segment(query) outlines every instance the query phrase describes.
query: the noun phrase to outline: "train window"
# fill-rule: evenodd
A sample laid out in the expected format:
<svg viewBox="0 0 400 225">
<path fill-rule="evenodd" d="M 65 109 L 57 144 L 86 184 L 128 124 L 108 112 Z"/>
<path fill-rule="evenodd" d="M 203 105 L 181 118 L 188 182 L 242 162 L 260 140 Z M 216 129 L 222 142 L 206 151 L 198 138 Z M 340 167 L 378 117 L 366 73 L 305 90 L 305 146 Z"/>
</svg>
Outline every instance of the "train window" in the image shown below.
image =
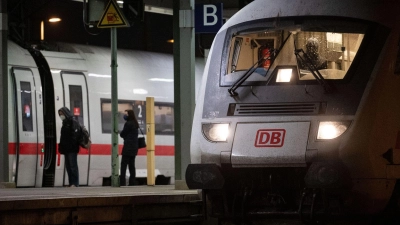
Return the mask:
<svg viewBox="0 0 400 225">
<path fill-rule="evenodd" d="M 76 119 L 81 123 L 79 124 L 84 124 L 84 119 L 83 115 L 84 115 L 82 100 L 82 88 L 81 86 L 73 85 L 69 85 L 70 101 L 70 109 L 72 109 L 73 114 Z"/>
<path fill-rule="evenodd" d="M 33 121 L 32 100 L 31 85 L 29 82 L 25 82 L 21 81 L 20 83 L 21 91 L 21 97 L 22 121 L 23 131 L 27 131 L 32 132 L 33 130 Z"/>
<path fill-rule="evenodd" d="M 174 135 L 174 109 L 172 103 L 163 103 L 155 102 L 155 134 L 160 135 Z M 134 111 L 140 127 L 145 134 L 146 130 L 146 105 L 145 101 L 125 100 L 118 100 L 118 127 L 119 131 L 122 131 L 125 121 L 123 117 L 125 111 L 130 109 Z M 102 133 L 111 133 L 111 115 L 111 99 L 101 99 L 101 111 Z"/>
<path fill-rule="evenodd" d="M 101 102 L 101 110 L 102 116 L 101 114 L 102 128 L 102 132 L 105 133 L 111 133 L 112 127 L 112 109 L 111 100 L 107 99 L 102 99 Z M 128 101 L 119 101 L 118 104 L 118 127 L 119 131 L 122 131 L 125 122 L 123 118 L 123 117 L 125 110 L 133 110 L 134 108 L 134 102 Z M 138 117 L 137 113 L 136 116 Z"/>
<path fill-rule="evenodd" d="M 295 35 L 296 49 L 300 52 L 297 56 L 297 63 L 300 70 L 300 80 L 316 80 L 312 73 L 313 70 L 317 70 L 320 72 L 324 79 L 343 79 L 346 73 L 351 65 L 363 39 L 364 35 L 362 34 L 319 32 L 300 32 Z"/>
<path fill-rule="evenodd" d="M 311 20 L 298 25 L 289 22 L 283 23 L 281 28 L 274 27 L 273 29 L 263 27 L 255 28 L 246 27 L 242 32 L 237 32 L 238 28 L 232 34 L 231 41 L 226 45 L 227 53 L 226 65 L 225 71 L 222 69 L 221 86 L 231 85 L 245 77 L 241 84 L 246 85 L 259 85 L 268 84 L 273 85 L 281 83 L 290 84 L 301 84 L 309 81 L 314 83 L 316 79 L 314 73 L 320 73 L 323 79 L 334 80 L 341 80 L 345 79 L 347 72 L 351 66 L 364 39 L 364 34 L 366 30 L 366 26 L 361 24 L 343 23 L 333 21 L 317 20 Z M 278 69 L 286 69 L 284 68 L 297 70 L 292 73 L 293 78 L 282 79 L 277 77 L 277 74 L 282 74 Z"/>
<path fill-rule="evenodd" d="M 234 42 L 232 54 L 233 54 L 232 59 L 230 63 L 231 63 L 231 70 L 232 72 L 236 71 L 240 49 L 243 39 L 239 37 L 237 37 Z"/>
<path fill-rule="evenodd" d="M 155 101 L 155 132 L 156 134 L 160 134 L 173 135 L 174 133 L 174 109 L 172 104 L 168 103 L 156 103 Z"/>
</svg>

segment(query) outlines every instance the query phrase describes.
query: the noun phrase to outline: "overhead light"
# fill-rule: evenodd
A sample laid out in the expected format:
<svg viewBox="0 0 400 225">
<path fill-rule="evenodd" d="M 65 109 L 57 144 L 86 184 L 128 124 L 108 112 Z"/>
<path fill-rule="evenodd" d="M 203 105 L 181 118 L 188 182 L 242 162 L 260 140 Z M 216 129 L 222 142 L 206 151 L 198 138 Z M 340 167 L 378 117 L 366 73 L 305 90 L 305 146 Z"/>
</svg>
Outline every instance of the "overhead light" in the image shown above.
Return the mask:
<svg viewBox="0 0 400 225">
<path fill-rule="evenodd" d="M 168 8 L 157 7 L 155 6 L 145 5 L 145 12 L 158 13 L 160 14 L 173 15 L 173 10 Z"/>
<path fill-rule="evenodd" d="M 174 39 L 170 39 L 166 41 L 169 43 L 174 43 Z"/>
<path fill-rule="evenodd" d="M 50 17 L 49 22 L 59 22 L 62 20 L 59 18 L 51 18 Z"/>
<path fill-rule="evenodd" d="M 41 41 L 45 40 L 44 39 L 44 21 L 41 21 L 40 27 L 40 31 Z"/>
<path fill-rule="evenodd" d="M 115 2 L 117 3 L 119 8 L 123 8 L 124 1 L 118 0 Z"/>
</svg>

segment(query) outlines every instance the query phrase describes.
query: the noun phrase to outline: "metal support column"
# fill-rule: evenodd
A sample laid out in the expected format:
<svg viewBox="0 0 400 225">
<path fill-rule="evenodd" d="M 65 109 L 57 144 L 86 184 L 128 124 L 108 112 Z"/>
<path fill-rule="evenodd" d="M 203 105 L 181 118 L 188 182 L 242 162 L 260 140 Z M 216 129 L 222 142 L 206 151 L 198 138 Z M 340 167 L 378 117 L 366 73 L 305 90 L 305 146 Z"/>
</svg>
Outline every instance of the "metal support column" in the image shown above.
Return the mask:
<svg viewBox="0 0 400 225">
<path fill-rule="evenodd" d="M 2 128 L 2 132 L 0 132 L 0 188 L 5 187 L 8 182 L 10 182 L 9 164 L 8 147 L 8 83 L 8 59 L 7 55 L 8 51 L 7 42 L 8 38 L 7 37 L 8 24 L 7 19 L 7 1 L 2 0 L 4 1 L 0 1 L 0 37 L 1 41 L 0 50 L 1 55 L 0 72 L 0 89 L 1 93 L 0 112 L 0 127 Z"/>
<path fill-rule="evenodd" d="M 112 111 L 112 127 L 113 125 L 112 134 L 112 151 L 111 156 L 112 160 L 112 164 L 111 187 L 120 187 L 119 180 L 119 168 L 118 145 L 119 147 L 118 138 L 118 132 L 119 134 L 118 125 L 118 87 L 117 66 L 118 68 L 117 59 L 117 28 L 113 27 L 111 29 L 111 69 L 112 89 L 111 93 Z"/>
<path fill-rule="evenodd" d="M 174 25 L 174 88 L 175 132 L 175 185 L 176 189 L 182 189 L 187 188 L 184 176 L 187 167 L 190 162 L 190 144 L 192 123 L 195 105 L 195 74 L 194 27 L 194 0 L 181 0 L 177 1 L 173 1 L 174 19 L 173 17 Z"/>
</svg>

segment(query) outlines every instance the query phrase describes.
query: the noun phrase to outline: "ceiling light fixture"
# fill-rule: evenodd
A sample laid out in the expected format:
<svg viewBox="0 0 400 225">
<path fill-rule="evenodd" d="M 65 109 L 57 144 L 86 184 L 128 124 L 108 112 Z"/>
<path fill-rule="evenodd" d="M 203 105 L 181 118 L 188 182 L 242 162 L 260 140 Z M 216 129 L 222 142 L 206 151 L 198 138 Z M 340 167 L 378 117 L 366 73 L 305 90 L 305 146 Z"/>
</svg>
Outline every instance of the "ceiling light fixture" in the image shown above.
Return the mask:
<svg viewBox="0 0 400 225">
<path fill-rule="evenodd" d="M 62 20 L 59 18 L 51 18 L 50 17 L 49 22 L 59 22 Z"/>
</svg>

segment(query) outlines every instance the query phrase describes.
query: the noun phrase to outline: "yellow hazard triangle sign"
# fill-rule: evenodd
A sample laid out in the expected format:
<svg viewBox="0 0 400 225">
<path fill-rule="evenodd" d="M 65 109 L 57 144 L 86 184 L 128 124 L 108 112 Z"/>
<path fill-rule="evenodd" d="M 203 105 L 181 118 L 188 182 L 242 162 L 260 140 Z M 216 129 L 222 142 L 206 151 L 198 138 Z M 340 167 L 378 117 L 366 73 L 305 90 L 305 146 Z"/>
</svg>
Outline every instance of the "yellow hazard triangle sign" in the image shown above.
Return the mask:
<svg viewBox="0 0 400 225">
<path fill-rule="evenodd" d="M 125 18 L 123 14 L 120 10 L 117 4 L 114 0 L 110 0 L 105 9 L 104 13 L 101 18 L 98 24 L 97 25 L 98 28 L 102 28 L 121 27 L 128 27 L 130 26 L 128 22 Z"/>
</svg>

